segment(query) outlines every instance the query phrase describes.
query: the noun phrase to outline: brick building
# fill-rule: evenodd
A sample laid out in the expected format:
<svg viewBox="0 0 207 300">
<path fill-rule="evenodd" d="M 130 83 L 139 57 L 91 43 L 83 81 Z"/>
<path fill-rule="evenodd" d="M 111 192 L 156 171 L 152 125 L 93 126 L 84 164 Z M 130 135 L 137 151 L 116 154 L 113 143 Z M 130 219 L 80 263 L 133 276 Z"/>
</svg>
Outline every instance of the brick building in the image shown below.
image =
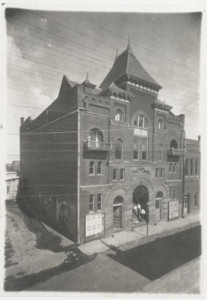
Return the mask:
<svg viewBox="0 0 207 300">
<path fill-rule="evenodd" d="M 21 183 L 21 201 L 44 221 L 64 234 L 79 244 L 94 239 L 110 235 L 116 230 L 130 230 L 135 226 L 140 226 L 144 224 L 148 214 L 150 224 L 155 224 L 161 220 L 169 221 L 184 216 L 184 201 L 190 193 L 195 197 L 192 191 L 196 186 L 197 196 L 197 207 L 199 207 L 199 177 L 185 177 L 184 168 L 185 163 L 186 149 L 199 166 L 199 148 L 196 141 L 187 142 L 185 147 L 184 115 L 173 115 L 172 107 L 158 99 L 158 94 L 161 87 L 148 73 L 139 62 L 133 53 L 129 44 L 124 52 L 117 56 L 111 69 L 98 89 L 87 77 L 83 83 L 79 84 L 70 80 L 64 75 L 58 97 L 53 103 L 34 120 L 28 119 L 23 121 L 20 129 L 21 159 L 21 171 L 23 175 Z M 139 205 L 143 213 L 143 221 L 136 216 L 135 209 Z M 188 197 L 188 204 L 193 199 Z M 195 145 L 196 150 L 192 149 Z"/>
</svg>

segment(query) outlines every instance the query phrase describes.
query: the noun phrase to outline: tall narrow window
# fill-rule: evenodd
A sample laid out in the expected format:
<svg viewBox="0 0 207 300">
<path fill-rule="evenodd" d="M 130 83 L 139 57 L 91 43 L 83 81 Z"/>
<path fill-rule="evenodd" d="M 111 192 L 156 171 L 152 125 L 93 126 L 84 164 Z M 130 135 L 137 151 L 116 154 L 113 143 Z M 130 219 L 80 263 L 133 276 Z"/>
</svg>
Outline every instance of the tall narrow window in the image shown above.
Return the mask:
<svg viewBox="0 0 207 300">
<path fill-rule="evenodd" d="M 113 169 L 113 180 L 117 180 L 117 169 Z"/>
<path fill-rule="evenodd" d="M 121 139 L 119 139 L 116 141 L 115 148 L 115 159 L 123 159 L 123 143 Z"/>
<path fill-rule="evenodd" d="M 188 165 L 189 160 L 190 159 L 186 158 L 185 163 L 185 175 L 187 176 L 190 174 L 188 173 L 189 163 Z"/>
<path fill-rule="evenodd" d="M 156 169 L 155 172 L 155 177 L 158 178 L 159 178 L 159 169 Z"/>
<path fill-rule="evenodd" d="M 199 160 L 198 157 L 195 161 L 195 175 L 198 175 L 198 168 L 199 164 Z"/>
<path fill-rule="evenodd" d="M 170 143 L 170 148 L 173 149 L 177 149 L 178 147 L 177 141 L 176 140 L 172 140 Z"/>
<path fill-rule="evenodd" d="M 193 158 L 191 158 L 190 163 L 190 175 L 193 176 Z"/>
<path fill-rule="evenodd" d="M 164 123 L 163 119 L 159 119 L 158 122 L 158 129 L 163 130 L 164 128 Z"/>
<path fill-rule="evenodd" d="M 141 156 L 141 160 L 147 160 L 147 139 L 144 138 L 140 138 L 140 142 Z"/>
<path fill-rule="evenodd" d="M 124 180 L 125 178 L 125 169 L 120 169 L 120 180 Z"/>
<path fill-rule="evenodd" d="M 102 142 L 103 142 L 103 135 L 101 131 L 99 129 L 95 128 L 91 130 L 90 133 L 89 137 L 88 138 L 88 142 L 89 142 L 91 146 L 98 148 L 100 147 Z"/>
<path fill-rule="evenodd" d="M 139 151 L 138 153 L 139 145 L 139 139 L 136 137 L 134 137 L 134 145 L 133 158 L 134 160 L 138 160 L 138 155 Z"/>
<path fill-rule="evenodd" d="M 147 118 L 143 115 L 138 115 L 135 120 L 134 122 L 134 126 L 141 128 L 147 129 L 148 127 L 148 123 Z"/>
<path fill-rule="evenodd" d="M 163 178 L 164 172 L 164 170 L 162 169 L 160 169 L 160 178 Z"/>
<path fill-rule="evenodd" d="M 163 146 L 160 142 L 160 144 L 158 144 L 158 159 L 159 161 L 163 161 Z"/>
<path fill-rule="evenodd" d="M 175 162 L 173 165 L 173 173 L 176 173 L 177 169 L 177 164 Z"/>
<path fill-rule="evenodd" d="M 172 173 L 173 171 L 173 165 L 174 164 L 170 163 L 169 168 L 169 173 Z"/>
<path fill-rule="evenodd" d="M 95 195 L 90 195 L 89 198 L 89 212 L 94 212 L 94 201 Z"/>
<path fill-rule="evenodd" d="M 124 122 L 122 121 L 124 121 L 124 117 L 123 113 L 119 108 L 116 112 L 115 116 L 115 120 L 118 121 Z"/>
<path fill-rule="evenodd" d="M 103 165 L 101 161 L 100 160 L 97 164 L 97 173 L 98 175 L 102 174 L 102 167 Z"/>
<path fill-rule="evenodd" d="M 97 197 L 97 209 L 98 211 L 102 210 L 102 194 L 98 194 Z"/>
<path fill-rule="evenodd" d="M 90 175 L 94 175 L 95 173 L 95 162 L 91 161 L 90 160 L 89 167 L 89 173 Z"/>
</svg>

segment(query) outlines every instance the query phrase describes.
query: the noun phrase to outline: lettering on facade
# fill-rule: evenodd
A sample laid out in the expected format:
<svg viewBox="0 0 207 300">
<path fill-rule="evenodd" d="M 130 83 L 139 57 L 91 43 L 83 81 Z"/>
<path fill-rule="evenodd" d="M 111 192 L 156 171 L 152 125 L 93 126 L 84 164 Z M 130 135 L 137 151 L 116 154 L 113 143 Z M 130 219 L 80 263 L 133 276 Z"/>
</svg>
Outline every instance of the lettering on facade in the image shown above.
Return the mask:
<svg viewBox="0 0 207 300">
<path fill-rule="evenodd" d="M 140 129 L 138 128 L 134 128 L 134 135 L 137 136 L 145 136 L 145 138 L 148 134 L 149 133 L 145 130 Z"/>
<path fill-rule="evenodd" d="M 131 170 L 134 176 L 135 175 L 139 175 L 144 173 L 144 174 L 148 173 L 146 174 L 151 174 L 151 170 L 152 171 L 150 167 L 146 166 L 147 167 L 142 167 L 136 168 L 138 167 L 132 167 Z"/>
<path fill-rule="evenodd" d="M 100 233 L 104 232 L 103 231 L 103 220 L 104 216 L 103 213 L 97 213 L 93 214 L 90 214 L 86 215 L 85 222 L 85 235 L 86 237 Z"/>
</svg>

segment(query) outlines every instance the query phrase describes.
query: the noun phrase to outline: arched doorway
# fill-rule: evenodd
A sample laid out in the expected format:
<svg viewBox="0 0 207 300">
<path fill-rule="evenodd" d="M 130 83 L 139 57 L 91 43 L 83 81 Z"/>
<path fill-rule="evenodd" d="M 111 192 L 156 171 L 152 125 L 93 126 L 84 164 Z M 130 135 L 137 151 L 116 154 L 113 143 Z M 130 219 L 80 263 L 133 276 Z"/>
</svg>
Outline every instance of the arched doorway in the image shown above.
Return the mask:
<svg viewBox="0 0 207 300">
<path fill-rule="evenodd" d="M 137 186 L 133 193 L 133 203 L 137 205 L 140 204 L 142 209 L 147 210 L 147 204 L 149 200 L 149 193 L 147 188 L 143 185 L 138 185 L 140 186 Z"/>
<path fill-rule="evenodd" d="M 113 225 L 114 229 L 119 229 L 123 227 L 122 222 L 123 205 L 124 200 L 122 196 L 118 196 L 114 199 L 113 204 Z"/>
<path fill-rule="evenodd" d="M 158 191 L 156 195 L 155 204 L 155 221 L 158 221 L 162 219 L 163 217 L 163 193 L 160 191 Z"/>
</svg>

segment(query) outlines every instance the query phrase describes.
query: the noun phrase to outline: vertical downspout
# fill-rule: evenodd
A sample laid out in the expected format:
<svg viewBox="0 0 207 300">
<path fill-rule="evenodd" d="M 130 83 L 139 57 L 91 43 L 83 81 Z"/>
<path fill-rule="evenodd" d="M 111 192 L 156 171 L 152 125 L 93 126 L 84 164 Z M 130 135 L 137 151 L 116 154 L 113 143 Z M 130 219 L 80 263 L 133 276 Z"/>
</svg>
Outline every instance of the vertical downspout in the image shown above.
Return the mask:
<svg viewBox="0 0 207 300">
<path fill-rule="evenodd" d="M 77 240 L 76 244 L 80 244 L 80 111 L 79 109 L 77 110 L 78 116 L 78 125 L 77 136 L 78 141 L 77 158 Z"/>
</svg>

